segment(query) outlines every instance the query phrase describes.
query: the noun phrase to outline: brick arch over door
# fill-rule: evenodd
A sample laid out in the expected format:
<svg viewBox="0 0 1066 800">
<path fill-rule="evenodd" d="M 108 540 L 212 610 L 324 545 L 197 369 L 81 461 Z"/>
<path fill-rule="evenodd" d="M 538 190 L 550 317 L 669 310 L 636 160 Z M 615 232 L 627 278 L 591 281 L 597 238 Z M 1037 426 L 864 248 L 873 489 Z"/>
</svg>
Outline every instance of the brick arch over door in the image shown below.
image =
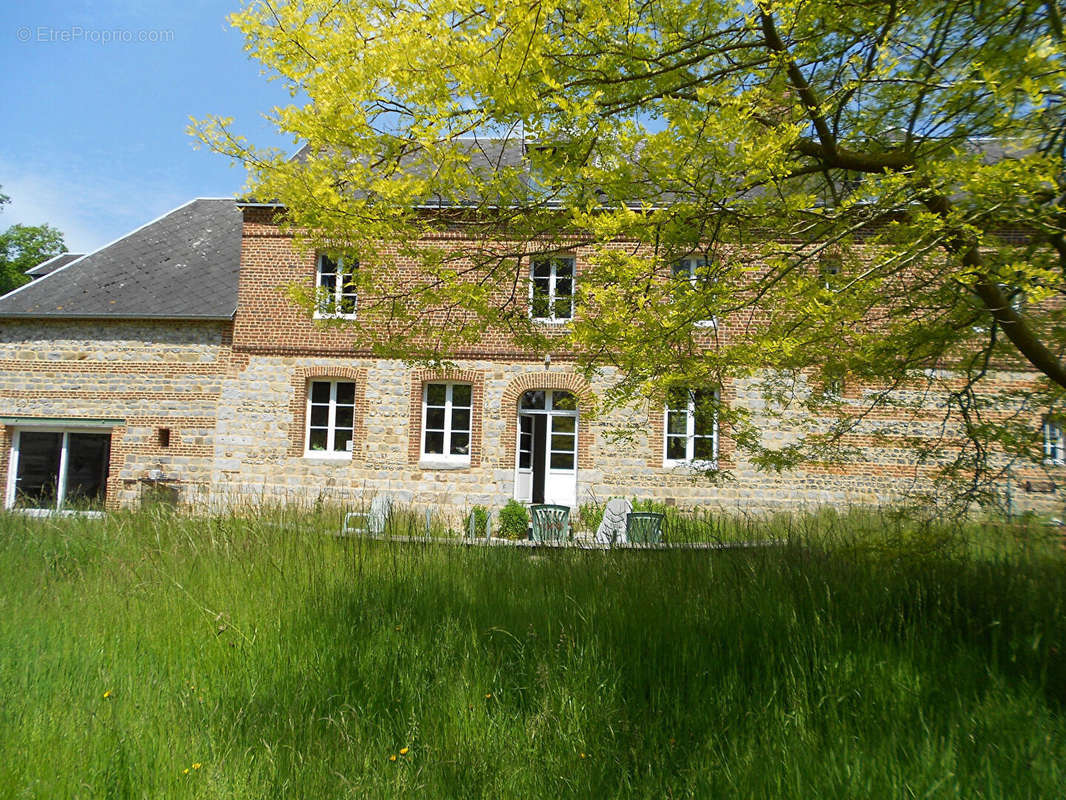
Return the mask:
<svg viewBox="0 0 1066 800">
<path fill-rule="evenodd" d="M 588 413 L 595 404 L 595 397 L 587 381 L 575 373 L 551 372 L 525 373 L 512 380 L 503 391 L 500 409 L 505 421 L 504 446 L 504 463 L 501 468 L 514 470 L 516 461 L 518 401 L 526 391 L 535 390 L 560 389 L 573 393 L 577 399 L 579 412 L 578 435 L 578 469 L 592 468 L 592 448 L 594 440 L 588 420 Z"/>
</svg>

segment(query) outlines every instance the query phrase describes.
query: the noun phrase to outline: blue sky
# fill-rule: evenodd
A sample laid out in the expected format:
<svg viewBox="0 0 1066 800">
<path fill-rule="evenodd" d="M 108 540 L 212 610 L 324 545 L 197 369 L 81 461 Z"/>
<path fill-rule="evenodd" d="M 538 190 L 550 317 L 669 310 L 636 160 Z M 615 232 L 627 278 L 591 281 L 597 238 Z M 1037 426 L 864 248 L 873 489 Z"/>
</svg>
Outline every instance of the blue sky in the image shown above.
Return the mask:
<svg viewBox="0 0 1066 800">
<path fill-rule="evenodd" d="M 259 65 L 245 56 L 241 34 L 228 26 L 225 16 L 240 6 L 239 0 L 185 0 L 171 4 L 132 0 L 10 0 L 0 5 L 0 187 L 13 201 L 0 212 L 0 230 L 14 223 L 49 223 L 63 231 L 70 250 L 82 253 L 99 247 L 196 196 L 232 196 L 244 186 L 244 169 L 203 148 L 196 150 L 185 130 L 191 115 L 200 118 L 213 114 L 235 117 L 235 129 L 256 144 L 294 152 L 298 145 L 277 135 L 261 115 L 290 98 L 282 85 L 259 74 Z"/>
</svg>

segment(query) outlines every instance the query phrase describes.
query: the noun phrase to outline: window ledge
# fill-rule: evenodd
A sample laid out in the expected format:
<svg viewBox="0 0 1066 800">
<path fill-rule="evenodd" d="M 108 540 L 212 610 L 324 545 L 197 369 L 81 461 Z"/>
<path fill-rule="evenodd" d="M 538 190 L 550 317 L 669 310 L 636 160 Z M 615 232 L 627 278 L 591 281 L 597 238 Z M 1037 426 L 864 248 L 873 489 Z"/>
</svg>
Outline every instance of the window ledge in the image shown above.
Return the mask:
<svg viewBox="0 0 1066 800">
<path fill-rule="evenodd" d="M 348 461 L 352 460 L 352 451 L 339 452 L 315 451 L 306 451 L 303 455 L 303 459 L 309 461 L 337 462 Z"/>
<path fill-rule="evenodd" d="M 326 313 L 314 312 L 313 319 L 318 320 L 357 320 L 357 313 Z"/>
<path fill-rule="evenodd" d="M 456 461 L 427 458 L 423 457 L 418 464 L 419 468 L 426 470 L 464 470 L 469 469 L 471 465 L 469 459 L 462 461 Z"/>
<path fill-rule="evenodd" d="M 568 325 L 572 322 L 572 318 L 560 319 L 533 317 L 532 316 L 531 321 L 538 324 L 553 326 L 559 326 Z"/>
<path fill-rule="evenodd" d="M 693 323 L 694 327 L 699 328 L 717 328 L 717 321 L 714 317 L 710 319 L 698 320 Z"/>
<path fill-rule="evenodd" d="M 696 461 L 680 460 L 664 460 L 663 465 L 664 469 L 680 472 L 692 473 L 709 471 L 718 469 L 718 462 L 707 460 Z"/>
<path fill-rule="evenodd" d="M 1051 459 L 1045 458 L 1042 463 L 1046 466 L 1062 467 L 1066 465 L 1066 460 L 1060 459 Z"/>
</svg>

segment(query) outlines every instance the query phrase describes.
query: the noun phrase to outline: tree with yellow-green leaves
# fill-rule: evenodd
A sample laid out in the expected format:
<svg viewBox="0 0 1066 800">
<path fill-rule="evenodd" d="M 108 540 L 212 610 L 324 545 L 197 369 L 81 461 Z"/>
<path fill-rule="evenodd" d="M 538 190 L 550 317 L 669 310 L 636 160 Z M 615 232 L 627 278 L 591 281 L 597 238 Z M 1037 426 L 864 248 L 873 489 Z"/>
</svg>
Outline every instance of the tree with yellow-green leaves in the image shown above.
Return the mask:
<svg viewBox="0 0 1066 800">
<path fill-rule="evenodd" d="M 391 321 L 390 335 L 372 342 L 382 353 L 443 360 L 489 327 L 507 329 L 524 347 L 559 350 L 558 332 L 529 319 L 526 285 L 529 255 L 582 247 L 584 262 L 567 341 L 586 368 L 617 367 L 619 399 L 686 386 L 753 380 L 782 415 L 806 408 L 819 420 L 787 447 L 765 448 L 746 408 L 717 409 L 740 447 L 763 467 L 783 467 L 828 454 L 870 409 L 908 397 L 937 398 L 951 443 L 915 443 L 921 455 L 968 477 L 975 492 L 1014 458 L 1040 458 L 1039 416 L 1057 413 L 1066 392 L 1066 248 L 1064 87 L 1066 43 L 1058 0 L 918 0 L 737 2 L 708 0 L 469 2 L 465 0 L 277 1 L 258 0 L 233 17 L 251 55 L 289 86 L 298 102 L 272 112 L 278 129 L 307 144 L 299 159 L 246 144 L 222 118 L 196 124 L 209 145 L 248 164 L 251 196 L 280 202 L 301 245 L 358 259 L 359 315 Z M 991 396 L 983 387 L 998 368 L 1036 372 L 1040 380 L 1011 398 Z M 388 271 L 382 242 L 423 265 L 418 280 Z M 840 381 L 868 388 L 845 414 L 836 389 Z M 524 158 L 503 158 L 502 140 L 520 144 Z M 443 229 L 463 232 L 462 238 L 433 236 Z"/>
</svg>

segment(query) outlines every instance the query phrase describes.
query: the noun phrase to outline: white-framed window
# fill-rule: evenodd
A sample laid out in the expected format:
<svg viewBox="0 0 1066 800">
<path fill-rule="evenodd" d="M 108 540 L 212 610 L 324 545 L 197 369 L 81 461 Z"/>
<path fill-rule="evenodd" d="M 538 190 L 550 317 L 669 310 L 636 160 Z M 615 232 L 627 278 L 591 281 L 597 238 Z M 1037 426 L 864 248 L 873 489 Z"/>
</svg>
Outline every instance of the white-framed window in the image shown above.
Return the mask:
<svg viewBox="0 0 1066 800">
<path fill-rule="evenodd" d="M 530 277 L 530 314 L 533 319 L 551 322 L 567 322 L 573 318 L 574 304 L 575 258 L 568 256 L 548 256 L 532 258 Z"/>
<path fill-rule="evenodd" d="M 319 254 L 316 266 L 316 318 L 355 318 L 357 306 L 357 294 L 354 282 L 355 271 L 358 267 L 358 262 L 344 259 L 334 259 L 324 254 Z"/>
<path fill-rule="evenodd" d="M 819 270 L 821 283 L 825 289 L 831 291 L 835 289 L 839 283 L 839 279 L 842 269 L 842 261 L 840 257 L 836 255 L 830 254 L 822 257 L 819 262 Z"/>
<path fill-rule="evenodd" d="M 672 267 L 672 276 L 677 287 L 675 298 L 677 302 L 684 302 L 691 299 L 692 292 L 702 286 L 707 286 L 714 283 L 713 263 L 704 258 L 690 257 L 675 262 Z M 695 325 L 703 327 L 713 326 L 716 322 L 712 314 L 702 314 L 699 319 L 695 320 Z"/>
<path fill-rule="evenodd" d="M 13 431 L 8 483 L 4 506 L 29 512 L 78 511 L 94 512 L 104 510 L 109 469 L 111 430 L 92 429 L 84 430 L 58 428 L 24 428 Z"/>
<path fill-rule="evenodd" d="M 839 401 L 843 398 L 846 386 L 845 379 L 845 372 L 838 370 L 832 370 L 825 376 L 823 387 L 823 393 L 826 398 L 835 401 Z"/>
<path fill-rule="evenodd" d="M 422 406 L 422 432 L 421 459 L 428 461 L 441 461 L 461 464 L 470 462 L 472 407 L 472 385 L 464 383 L 433 382 L 424 384 Z"/>
<path fill-rule="evenodd" d="M 350 458 L 353 447 L 353 439 L 355 408 L 355 383 L 348 381 L 313 380 L 309 383 L 307 397 L 307 427 L 305 456 Z"/>
<path fill-rule="evenodd" d="M 1060 465 L 1066 463 L 1066 441 L 1064 441 L 1062 422 L 1058 420 L 1045 419 L 1043 423 L 1043 446 L 1045 462 Z"/>
<path fill-rule="evenodd" d="M 680 388 L 669 391 L 664 412 L 664 465 L 669 466 L 687 464 L 698 466 L 712 466 L 717 463 L 718 443 L 717 406 L 718 394 L 716 390 Z"/>
</svg>

